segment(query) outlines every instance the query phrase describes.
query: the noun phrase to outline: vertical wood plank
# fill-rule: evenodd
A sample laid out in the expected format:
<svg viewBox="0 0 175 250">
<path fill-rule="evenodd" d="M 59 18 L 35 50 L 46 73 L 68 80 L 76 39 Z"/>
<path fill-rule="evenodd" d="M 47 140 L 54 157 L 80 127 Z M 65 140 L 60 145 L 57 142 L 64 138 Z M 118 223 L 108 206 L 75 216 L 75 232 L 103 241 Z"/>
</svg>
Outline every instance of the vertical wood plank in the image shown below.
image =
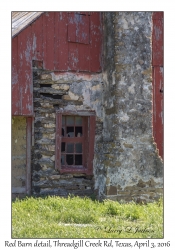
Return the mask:
<svg viewBox="0 0 175 250">
<path fill-rule="evenodd" d="M 78 70 L 79 66 L 78 50 L 78 44 L 76 43 L 69 43 L 69 69 L 74 71 Z"/>
<path fill-rule="evenodd" d="M 55 169 L 61 169 L 61 137 L 62 133 L 61 135 L 62 123 L 62 114 L 58 113 L 56 115 L 56 140 L 55 155 Z"/>
<path fill-rule="evenodd" d="M 55 31 L 55 46 L 54 44 L 55 48 L 55 54 L 54 52 L 55 60 L 55 70 L 58 70 L 59 68 L 59 52 L 60 48 L 59 43 L 59 32 L 58 34 L 59 30 L 59 26 L 60 12 L 56 12 L 55 15 L 55 25 L 54 23 L 55 29 L 54 27 Z"/>
<path fill-rule="evenodd" d="M 27 125 L 26 128 L 26 146 L 27 144 L 26 149 L 26 191 L 27 195 L 31 195 L 31 150 L 32 134 L 32 117 L 27 117 L 26 120 Z"/>
<path fill-rule="evenodd" d="M 156 144 L 159 151 L 159 155 L 163 158 L 163 126 L 164 128 L 163 121 L 163 12 L 154 12 L 153 15 L 153 23 L 152 44 L 152 54 L 153 76 L 153 133 Z"/>
<path fill-rule="evenodd" d="M 153 66 L 163 66 L 163 19 L 153 19 L 153 30 L 152 45 L 153 53 L 152 62 Z"/>
<path fill-rule="evenodd" d="M 32 72 L 32 43 L 31 30 L 31 26 L 29 26 L 21 32 L 18 36 L 18 47 L 19 51 L 18 56 L 18 66 L 19 72 L 18 70 L 19 81 L 19 85 L 20 105 L 20 115 L 29 115 L 27 116 L 33 115 L 33 93 Z"/>
<path fill-rule="evenodd" d="M 90 54 L 89 56 L 90 50 L 89 45 L 83 44 L 79 44 L 78 47 L 78 54 L 79 66 L 79 70 L 82 71 L 90 71 Z"/>
<path fill-rule="evenodd" d="M 97 116 L 93 115 L 89 117 L 89 148 L 88 152 L 89 150 L 88 159 L 88 171 L 91 175 L 93 172 L 93 166 L 94 150 L 95 134 L 96 121 L 96 117 Z"/>
<path fill-rule="evenodd" d="M 154 109 L 153 116 L 153 133 L 155 141 L 159 150 L 159 154 L 163 159 L 163 68 L 158 66 L 157 66 L 153 68 L 153 111 Z"/>
<path fill-rule="evenodd" d="M 46 57 L 44 57 L 45 62 L 45 66 L 47 70 L 53 70 L 55 69 L 54 64 L 54 51 L 55 53 L 54 44 L 55 37 L 54 30 L 54 12 L 48 12 L 44 15 L 45 23 L 44 21 L 46 32 Z"/>
<path fill-rule="evenodd" d="M 43 52 L 43 68 L 46 69 L 47 69 L 47 62 L 46 64 L 47 58 L 47 23 L 46 14 L 45 12 L 42 16 L 42 27 L 43 33 L 42 31 L 42 36 L 43 46 L 42 44 Z"/>
<path fill-rule="evenodd" d="M 163 19 L 164 13 L 165 12 L 153 12 L 153 19 Z"/>
<path fill-rule="evenodd" d="M 20 107 L 19 102 L 20 98 L 19 91 L 19 86 L 18 69 L 18 36 L 12 40 L 12 115 L 18 115 L 20 111 Z"/>
<path fill-rule="evenodd" d="M 42 41 L 43 43 L 42 38 L 42 17 L 38 18 L 34 23 L 33 22 L 31 26 L 32 28 L 32 56 L 33 58 L 31 59 L 41 61 L 43 60 Z"/>
<path fill-rule="evenodd" d="M 77 37 L 76 33 L 78 30 L 78 24 L 79 20 L 78 19 L 78 15 L 74 13 L 68 13 L 68 42 L 77 42 Z"/>
<path fill-rule="evenodd" d="M 93 72 L 100 72 L 101 70 L 101 53 L 102 39 L 102 35 L 101 18 L 101 14 L 97 12 L 92 12 L 91 16 L 90 17 L 90 71 Z"/>
<path fill-rule="evenodd" d="M 90 28 L 90 17 L 87 15 L 80 15 L 79 14 L 80 18 L 78 25 L 78 36 L 77 40 L 79 43 L 88 44 L 89 44 L 89 40 Z"/>
<path fill-rule="evenodd" d="M 24 33 L 20 33 L 18 36 L 18 60 L 17 58 L 18 64 L 18 90 L 19 94 L 18 92 L 19 102 L 18 100 L 19 104 L 18 115 L 22 115 L 22 83 L 23 79 L 22 76 L 22 68 L 24 59 L 23 56 L 24 56 L 22 52 L 23 52 L 22 49 L 22 34 Z"/>
<path fill-rule="evenodd" d="M 68 17 L 68 13 L 66 12 L 59 12 L 59 15 L 57 15 L 56 14 L 57 18 L 55 22 L 58 22 L 58 33 L 56 32 L 58 35 L 56 41 L 56 59 L 58 62 L 59 67 L 58 70 L 61 71 L 65 71 L 69 70 L 68 65 L 68 37 L 67 33 Z"/>
<path fill-rule="evenodd" d="M 89 132 L 88 130 L 89 126 L 88 121 L 88 117 L 84 116 L 83 119 L 83 166 L 86 168 L 84 169 L 88 169 L 88 154 L 89 146 L 88 148 L 89 142 L 89 137 L 88 139 Z"/>
</svg>

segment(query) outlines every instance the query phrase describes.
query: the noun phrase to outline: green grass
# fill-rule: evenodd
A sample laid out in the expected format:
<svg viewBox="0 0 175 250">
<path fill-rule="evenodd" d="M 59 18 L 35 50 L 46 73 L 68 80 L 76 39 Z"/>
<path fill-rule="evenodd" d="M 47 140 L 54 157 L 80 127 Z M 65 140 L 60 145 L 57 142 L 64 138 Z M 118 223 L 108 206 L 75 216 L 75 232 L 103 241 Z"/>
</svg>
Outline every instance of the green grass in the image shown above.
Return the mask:
<svg viewBox="0 0 175 250">
<path fill-rule="evenodd" d="M 17 200 L 12 203 L 12 237 L 15 238 L 163 238 L 163 203 L 162 199 L 158 202 L 139 205 L 134 203 L 122 204 L 121 203 L 108 200 L 102 202 L 94 201 L 89 198 L 70 197 L 66 198 L 56 197 L 49 197 L 45 198 L 26 198 L 22 200 Z"/>
</svg>

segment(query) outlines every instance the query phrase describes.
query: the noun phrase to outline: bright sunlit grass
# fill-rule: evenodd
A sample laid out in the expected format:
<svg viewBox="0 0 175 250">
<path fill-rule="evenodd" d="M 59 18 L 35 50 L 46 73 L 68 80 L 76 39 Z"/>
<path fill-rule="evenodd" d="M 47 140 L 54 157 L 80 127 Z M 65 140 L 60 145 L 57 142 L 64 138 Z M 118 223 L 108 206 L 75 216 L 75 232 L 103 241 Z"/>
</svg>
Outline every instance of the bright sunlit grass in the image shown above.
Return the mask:
<svg viewBox="0 0 175 250">
<path fill-rule="evenodd" d="M 144 205 L 135 204 L 134 202 L 125 204 L 108 200 L 102 202 L 94 201 L 89 198 L 70 197 L 66 198 L 56 197 L 48 197 L 46 198 L 27 198 L 23 200 L 17 200 L 12 203 L 12 237 L 15 238 L 163 238 L 163 203 L 162 198 L 159 202 L 149 203 Z"/>
</svg>

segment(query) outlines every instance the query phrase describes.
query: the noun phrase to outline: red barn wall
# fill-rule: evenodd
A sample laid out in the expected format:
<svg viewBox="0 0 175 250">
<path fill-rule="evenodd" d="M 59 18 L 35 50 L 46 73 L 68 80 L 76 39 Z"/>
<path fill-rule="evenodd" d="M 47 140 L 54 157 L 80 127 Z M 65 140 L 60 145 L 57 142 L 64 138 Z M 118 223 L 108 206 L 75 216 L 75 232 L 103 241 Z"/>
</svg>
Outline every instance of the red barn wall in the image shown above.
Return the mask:
<svg viewBox="0 0 175 250">
<path fill-rule="evenodd" d="M 43 68 L 47 70 L 58 71 L 70 71 L 91 72 L 93 73 L 101 71 L 101 51 L 102 37 L 101 14 L 97 12 L 86 13 L 86 12 L 77 13 L 59 12 L 49 12 L 41 15 L 37 20 L 20 32 L 17 36 L 13 38 L 12 45 L 12 115 L 18 115 L 33 116 L 33 94 L 32 71 L 32 60 L 38 61 L 42 61 Z"/>
<path fill-rule="evenodd" d="M 152 55 L 153 77 L 153 133 L 156 144 L 159 151 L 159 155 L 163 158 L 163 12 L 154 12 L 153 15 L 153 24 L 152 45 L 152 50 L 153 54 Z"/>
</svg>

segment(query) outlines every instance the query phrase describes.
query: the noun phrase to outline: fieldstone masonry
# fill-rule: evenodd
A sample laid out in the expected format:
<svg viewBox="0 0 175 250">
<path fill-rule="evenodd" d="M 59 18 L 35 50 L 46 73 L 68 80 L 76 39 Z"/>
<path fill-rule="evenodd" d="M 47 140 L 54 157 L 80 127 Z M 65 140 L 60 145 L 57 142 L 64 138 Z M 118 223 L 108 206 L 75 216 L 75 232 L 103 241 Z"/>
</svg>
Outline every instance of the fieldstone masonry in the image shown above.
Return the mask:
<svg viewBox="0 0 175 250">
<path fill-rule="evenodd" d="M 47 71 L 33 66 L 34 106 L 35 117 L 34 124 L 34 143 L 32 151 L 32 188 L 33 194 L 38 195 L 53 194 L 63 196 L 67 196 L 69 193 L 82 196 L 95 194 L 100 199 L 108 198 L 115 200 L 122 200 L 129 201 L 134 200 L 138 202 L 145 201 L 149 202 L 160 197 L 163 193 L 163 164 L 162 160 L 159 156 L 153 136 L 152 125 L 152 71 L 151 64 L 152 50 L 151 46 L 152 28 L 152 12 L 105 12 L 103 20 L 103 68 L 102 73 L 97 74 L 65 72 L 64 73 Z M 55 118 L 56 110 L 62 108 L 69 110 L 95 110 L 96 114 L 96 125 L 95 148 L 93 167 L 93 176 L 87 176 L 83 174 L 60 174 L 55 168 L 55 132 L 56 120 Z"/>
<path fill-rule="evenodd" d="M 104 112 L 104 124 L 103 159 L 100 165 L 103 170 L 103 175 L 104 188 L 101 193 L 102 197 L 118 200 L 150 201 L 154 199 L 158 199 L 163 193 L 163 165 L 162 160 L 159 156 L 153 137 L 152 124 L 152 73 L 151 62 L 152 52 L 151 48 L 152 26 L 152 12 L 117 12 L 115 13 L 105 13 L 104 22 L 106 51 L 104 69 L 104 94 L 103 98 Z"/>
<path fill-rule="evenodd" d="M 35 114 L 34 129 L 34 143 L 32 157 L 32 166 L 33 170 L 32 179 L 33 194 L 38 195 L 56 195 L 65 196 L 72 194 L 81 196 L 94 194 L 94 177 L 83 174 L 60 174 L 59 171 L 55 170 L 55 143 L 56 121 L 55 115 L 57 109 L 63 108 L 69 110 L 95 110 L 97 115 L 96 128 L 96 144 L 100 140 L 102 140 L 102 92 L 103 88 L 102 81 L 102 74 L 60 73 L 54 72 L 50 72 L 34 67 L 33 69 L 34 101 L 34 110 Z"/>
</svg>

